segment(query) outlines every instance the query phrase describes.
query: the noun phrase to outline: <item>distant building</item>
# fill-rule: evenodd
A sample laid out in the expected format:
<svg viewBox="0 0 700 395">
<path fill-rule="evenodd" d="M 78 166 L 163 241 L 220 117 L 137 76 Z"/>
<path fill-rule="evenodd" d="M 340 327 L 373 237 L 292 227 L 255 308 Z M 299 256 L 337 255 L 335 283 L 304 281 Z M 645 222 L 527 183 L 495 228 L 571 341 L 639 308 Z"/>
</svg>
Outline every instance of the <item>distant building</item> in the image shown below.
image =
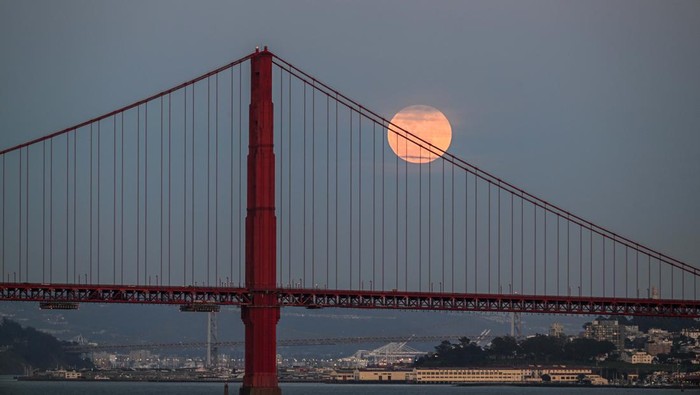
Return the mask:
<svg viewBox="0 0 700 395">
<path fill-rule="evenodd" d="M 672 346 L 672 341 L 666 340 L 650 340 L 645 345 L 645 351 L 652 356 L 656 356 L 660 354 L 669 354 L 671 350 Z"/>
<path fill-rule="evenodd" d="M 529 371 L 525 369 L 503 368 L 497 368 L 433 368 L 415 369 L 415 377 L 417 383 L 512 383 L 525 381 L 526 375 Z"/>
<path fill-rule="evenodd" d="M 563 367 L 543 368 L 504 368 L 491 367 L 487 368 L 436 368 L 414 369 L 416 383 L 508 383 L 541 382 L 544 375 L 548 376 L 551 382 L 568 383 L 574 383 L 583 378 L 595 385 L 607 384 L 607 380 L 595 374 L 588 368 L 567 368 Z"/>
<path fill-rule="evenodd" d="M 653 360 L 652 356 L 645 352 L 639 351 L 634 352 L 623 352 L 621 356 L 622 360 L 625 362 L 633 364 L 651 364 Z"/>
<path fill-rule="evenodd" d="M 565 337 L 563 325 L 560 323 L 555 322 L 550 326 L 549 335 L 549 336 L 556 337 Z"/>
<path fill-rule="evenodd" d="M 632 326 L 620 325 L 617 320 L 595 320 L 584 325 L 584 337 L 601 341 L 609 341 L 613 343 L 619 351 L 620 350 L 624 349 L 624 341 L 626 337 L 638 335 L 639 331 L 637 326 Z"/>
<path fill-rule="evenodd" d="M 582 380 L 595 385 L 603 385 L 608 384 L 607 380 L 592 372 L 590 368 L 576 368 L 562 367 L 512 368 L 486 367 L 484 368 L 415 368 L 411 370 L 363 369 L 350 370 L 346 369 L 338 369 L 330 373 L 330 380 L 336 382 L 406 382 L 428 384 L 479 383 L 532 383 L 541 382 L 545 374 L 550 382 L 569 383 L 575 383 Z"/>
<path fill-rule="evenodd" d="M 696 340 L 700 337 L 700 330 L 696 329 L 682 329 L 681 335 L 682 333 L 682 335 L 693 339 Z"/>
<path fill-rule="evenodd" d="M 330 379 L 331 381 L 340 382 L 352 381 L 355 379 L 355 375 L 354 370 L 348 369 L 337 369 L 330 373 Z"/>
<path fill-rule="evenodd" d="M 69 371 L 67 370 L 61 369 L 53 372 L 53 376 L 59 378 L 71 380 L 81 379 L 82 377 L 82 373 L 77 371 Z"/>
<path fill-rule="evenodd" d="M 384 382 L 402 382 L 404 383 L 414 381 L 415 377 L 412 370 L 395 370 L 373 369 L 359 369 L 354 371 L 354 381 L 361 381 Z"/>
<path fill-rule="evenodd" d="M 671 334 L 668 331 L 660 329 L 654 328 L 650 328 L 647 332 L 647 334 L 650 340 L 656 341 L 663 340 L 667 340 L 671 338 Z"/>
</svg>

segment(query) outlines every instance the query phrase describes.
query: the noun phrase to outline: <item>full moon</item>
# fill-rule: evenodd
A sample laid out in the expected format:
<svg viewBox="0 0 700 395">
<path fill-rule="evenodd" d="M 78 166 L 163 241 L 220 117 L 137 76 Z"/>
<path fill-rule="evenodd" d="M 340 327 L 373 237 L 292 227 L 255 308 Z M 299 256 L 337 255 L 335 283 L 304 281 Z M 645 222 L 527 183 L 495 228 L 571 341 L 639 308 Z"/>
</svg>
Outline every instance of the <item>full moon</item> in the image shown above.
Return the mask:
<svg viewBox="0 0 700 395">
<path fill-rule="evenodd" d="M 422 105 L 414 105 L 405 108 L 398 112 L 391 120 L 387 133 L 387 138 L 390 146 L 396 155 L 408 162 L 415 163 L 428 163 L 443 155 L 451 143 L 452 130 L 449 121 L 442 112 L 430 106 Z M 392 126 L 397 125 L 400 129 Z"/>
</svg>

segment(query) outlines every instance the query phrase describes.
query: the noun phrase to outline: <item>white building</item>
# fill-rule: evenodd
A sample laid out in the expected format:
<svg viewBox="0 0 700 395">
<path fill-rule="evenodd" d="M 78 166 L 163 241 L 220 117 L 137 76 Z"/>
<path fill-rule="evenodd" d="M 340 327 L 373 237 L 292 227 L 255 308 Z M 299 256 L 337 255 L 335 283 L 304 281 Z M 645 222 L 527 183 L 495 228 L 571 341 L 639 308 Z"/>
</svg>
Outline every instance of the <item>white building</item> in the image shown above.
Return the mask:
<svg viewBox="0 0 700 395">
<path fill-rule="evenodd" d="M 651 364 L 653 360 L 653 356 L 652 356 L 645 352 L 641 351 L 637 351 L 635 352 L 623 352 L 621 356 L 623 361 L 633 364 Z"/>
</svg>

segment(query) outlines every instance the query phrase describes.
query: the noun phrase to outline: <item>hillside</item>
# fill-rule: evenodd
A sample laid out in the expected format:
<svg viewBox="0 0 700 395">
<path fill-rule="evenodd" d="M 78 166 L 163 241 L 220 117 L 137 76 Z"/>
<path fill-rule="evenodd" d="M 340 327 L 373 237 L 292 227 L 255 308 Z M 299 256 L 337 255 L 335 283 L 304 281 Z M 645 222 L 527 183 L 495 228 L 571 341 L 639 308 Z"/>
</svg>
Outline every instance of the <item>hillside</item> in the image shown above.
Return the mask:
<svg viewBox="0 0 700 395">
<path fill-rule="evenodd" d="M 81 368 L 93 366 L 90 361 L 81 359 L 78 355 L 65 353 L 62 348 L 62 342 L 50 335 L 39 331 L 31 327 L 23 327 L 19 324 L 4 317 L 0 325 L 0 374 L 23 374 L 28 367 L 36 369 L 47 369 L 59 367 L 68 368 Z"/>
</svg>

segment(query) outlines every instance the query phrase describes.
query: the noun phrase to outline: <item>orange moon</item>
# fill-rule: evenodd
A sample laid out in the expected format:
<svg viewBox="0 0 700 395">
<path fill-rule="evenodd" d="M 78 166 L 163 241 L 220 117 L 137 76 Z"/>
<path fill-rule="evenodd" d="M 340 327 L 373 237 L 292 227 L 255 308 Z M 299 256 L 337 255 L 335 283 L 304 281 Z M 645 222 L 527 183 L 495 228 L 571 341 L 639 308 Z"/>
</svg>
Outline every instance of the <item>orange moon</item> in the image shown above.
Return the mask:
<svg viewBox="0 0 700 395">
<path fill-rule="evenodd" d="M 410 163 L 428 163 L 443 155 L 451 143 L 452 129 L 448 120 L 442 112 L 430 106 L 422 105 L 414 105 L 405 108 L 398 112 L 391 120 L 387 133 L 387 138 L 391 148 L 397 156 Z M 407 133 L 398 128 L 405 129 Z"/>
</svg>

